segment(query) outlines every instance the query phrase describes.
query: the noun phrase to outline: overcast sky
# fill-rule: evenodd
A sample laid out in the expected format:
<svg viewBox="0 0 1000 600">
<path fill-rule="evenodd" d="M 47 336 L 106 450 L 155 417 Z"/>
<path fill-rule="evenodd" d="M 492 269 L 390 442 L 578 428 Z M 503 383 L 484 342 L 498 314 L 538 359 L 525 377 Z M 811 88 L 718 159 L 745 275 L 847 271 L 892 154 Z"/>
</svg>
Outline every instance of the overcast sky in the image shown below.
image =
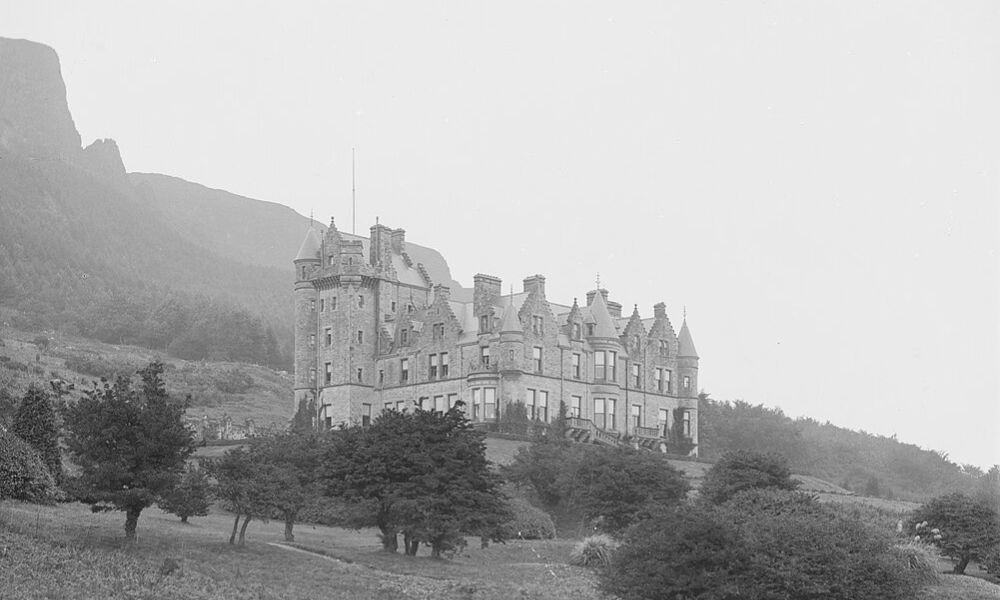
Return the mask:
<svg viewBox="0 0 1000 600">
<path fill-rule="evenodd" d="M 979 2 L 509 2 L 278 3 L 218 2 L 2 2 L 0 35 L 43 41 L 59 52 L 73 116 L 84 140 L 115 138 L 129 171 L 159 172 L 288 206 L 351 230 L 351 147 L 357 147 L 358 233 L 366 233 L 374 218 L 443 253 L 456 279 L 471 287 L 474 272 L 493 273 L 519 289 L 525 275 L 544 273 L 550 299 L 568 304 L 594 286 L 596 272 L 613 299 L 650 317 L 654 302 L 664 301 L 678 330 L 684 305 L 701 360 L 700 385 L 717 399 L 741 399 L 946 452 L 957 462 L 1000 463 L 1000 174 L 1000 2 Z"/>
</svg>

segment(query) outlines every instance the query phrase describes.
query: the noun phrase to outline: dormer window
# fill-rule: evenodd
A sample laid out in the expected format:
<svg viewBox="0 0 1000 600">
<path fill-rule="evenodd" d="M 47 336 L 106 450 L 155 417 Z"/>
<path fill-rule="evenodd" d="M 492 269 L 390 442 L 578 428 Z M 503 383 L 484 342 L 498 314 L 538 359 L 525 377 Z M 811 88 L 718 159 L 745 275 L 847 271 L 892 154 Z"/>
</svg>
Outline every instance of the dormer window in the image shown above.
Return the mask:
<svg viewBox="0 0 1000 600">
<path fill-rule="evenodd" d="M 596 325 L 592 323 L 588 323 L 587 326 L 587 333 L 588 337 L 592 337 L 594 334 L 595 326 Z"/>
<path fill-rule="evenodd" d="M 581 340 L 581 324 L 575 321 L 572 325 L 572 340 Z"/>
<path fill-rule="evenodd" d="M 544 321 L 542 316 L 536 315 L 532 315 L 532 330 L 533 334 L 538 335 L 542 335 L 543 331 Z"/>
</svg>

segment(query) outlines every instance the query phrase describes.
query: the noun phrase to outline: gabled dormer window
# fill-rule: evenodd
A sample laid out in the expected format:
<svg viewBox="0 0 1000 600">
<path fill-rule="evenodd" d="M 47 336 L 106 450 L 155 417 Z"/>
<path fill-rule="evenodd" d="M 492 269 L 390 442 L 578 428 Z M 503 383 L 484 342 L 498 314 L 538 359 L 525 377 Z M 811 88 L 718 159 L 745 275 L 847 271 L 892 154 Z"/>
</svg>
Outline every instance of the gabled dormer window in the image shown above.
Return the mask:
<svg viewBox="0 0 1000 600">
<path fill-rule="evenodd" d="M 536 315 L 532 315 L 532 330 L 533 334 L 538 335 L 542 335 L 543 333 L 544 321 L 542 316 Z"/>
</svg>

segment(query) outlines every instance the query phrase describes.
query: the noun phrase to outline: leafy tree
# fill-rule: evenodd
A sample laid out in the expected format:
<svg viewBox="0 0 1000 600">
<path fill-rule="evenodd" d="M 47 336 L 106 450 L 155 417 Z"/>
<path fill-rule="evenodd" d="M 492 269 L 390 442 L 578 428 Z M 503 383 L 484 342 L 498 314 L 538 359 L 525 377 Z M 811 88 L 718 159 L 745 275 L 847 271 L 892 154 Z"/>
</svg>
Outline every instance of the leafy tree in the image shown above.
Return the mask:
<svg viewBox="0 0 1000 600">
<path fill-rule="evenodd" d="M 223 507 L 235 514 L 233 529 L 229 540 L 229 544 L 235 544 L 239 533 L 239 545 L 244 545 L 246 530 L 251 520 L 255 517 L 267 521 L 271 508 L 265 501 L 270 483 L 270 466 L 258 464 L 254 456 L 243 447 L 237 447 L 228 451 L 220 458 L 206 462 L 206 467 L 210 475 L 216 479 L 216 497 L 222 500 Z M 241 516 L 244 521 L 240 527 Z"/>
<path fill-rule="evenodd" d="M 317 414 L 315 398 L 301 398 L 298 405 L 296 412 L 291 422 L 290 427 L 291 431 L 296 432 L 303 432 L 314 431 L 316 427 Z"/>
<path fill-rule="evenodd" d="M 1000 518 L 995 509 L 982 499 L 972 498 L 961 493 L 954 493 L 935 498 L 917 509 L 910 518 L 911 530 L 922 539 L 927 539 L 939 547 L 942 553 L 956 561 L 954 573 L 963 574 L 970 561 L 982 558 L 1000 544 Z"/>
<path fill-rule="evenodd" d="M 791 478 L 791 474 L 786 461 L 782 456 L 743 450 L 728 452 L 707 472 L 700 489 L 700 496 L 713 503 L 720 504 L 742 491 L 750 489 L 769 488 L 793 490 L 800 484 Z"/>
<path fill-rule="evenodd" d="M 206 472 L 190 464 L 187 470 L 174 487 L 162 495 L 157 505 L 162 509 L 180 517 L 182 523 L 187 523 L 190 516 L 208 516 L 212 498 L 212 485 Z"/>
<path fill-rule="evenodd" d="M 528 415 L 526 405 L 522 402 L 518 401 L 507 404 L 505 409 L 500 416 L 498 426 L 498 432 L 517 435 L 527 435 L 532 422 Z"/>
<path fill-rule="evenodd" d="M 342 498 L 363 510 L 354 524 L 358 526 L 374 525 L 379 528 L 383 549 L 394 552 L 398 547 L 398 532 L 404 532 L 406 554 L 415 554 L 419 542 L 429 544 L 435 557 L 463 542 L 462 535 L 477 535 L 501 539 L 500 524 L 507 519 L 507 507 L 500 489 L 500 479 L 488 466 L 482 434 L 474 429 L 464 414 L 461 402 L 446 413 L 417 409 L 412 412 L 385 411 L 366 428 L 356 427 L 332 433 L 323 462 L 323 479 L 327 493 Z"/>
<path fill-rule="evenodd" d="M 274 517 L 283 519 L 285 526 L 285 541 L 294 541 L 293 527 L 299 513 L 310 504 L 311 500 L 320 493 L 317 477 L 317 469 L 321 456 L 320 436 L 310 431 L 302 432 L 291 431 L 271 438 L 267 438 L 252 448 L 250 454 L 255 463 L 260 466 L 265 466 L 269 477 L 263 488 L 262 502 L 271 507 Z"/>
<path fill-rule="evenodd" d="M 13 499 L 37 503 L 49 503 L 54 500 L 56 492 L 55 484 L 49 470 L 35 449 L 17 436 L 0 428 L 0 499 Z"/>
<path fill-rule="evenodd" d="M 62 482 L 62 466 L 59 445 L 59 432 L 56 414 L 47 392 L 32 383 L 25 394 L 15 414 L 11 429 L 13 433 L 33 447 L 43 459 L 57 485 Z"/>
<path fill-rule="evenodd" d="M 684 432 L 684 423 L 685 409 L 678 408 L 673 410 L 673 421 L 668 438 L 667 448 L 667 452 L 671 454 L 683 456 L 689 455 L 696 445 L 691 438 Z"/>
<path fill-rule="evenodd" d="M 182 421 L 185 405 L 174 401 L 166 394 L 162 377 L 163 365 L 157 361 L 140 370 L 141 390 L 134 390 L 130 379 L 120 378 L 113 384 L 106 383 L 87 392 L 86 396 L 66 409 L 67 445 L 81 472 L 71 482 L 71 488 L 78 499 L 91 505 L 93 510 L 120 510 L 126 513 L 125 533 L 127 540 L 134 541 L 138 519 L 142 511 L 174 486 L 184 467 L 185 461 L 194 449 L 193 437 Z"/>
</svg>

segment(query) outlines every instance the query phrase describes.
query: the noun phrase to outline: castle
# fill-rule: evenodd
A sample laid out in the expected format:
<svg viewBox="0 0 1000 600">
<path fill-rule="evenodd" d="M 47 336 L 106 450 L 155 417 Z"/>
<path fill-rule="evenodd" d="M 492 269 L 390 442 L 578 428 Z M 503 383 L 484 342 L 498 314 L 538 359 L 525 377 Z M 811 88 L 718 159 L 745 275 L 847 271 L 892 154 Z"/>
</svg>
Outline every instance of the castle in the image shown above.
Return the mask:
<svg viewBox="0 0 1000 600">
<path fill-rule="evenodd" d="M 333 222 L 321 236 L 311 227 L 295 259 L 295 402 L 315 400 L 322 425 L 367 424 L 383 409 L 412 407 L 415 401 L 426 409 L 447 410 L 460 398 L 471 421 L 484 428 L 495 422 L 511 403 L 524 402 L 529 417 L 551 422 L 564 401 L 574 438 L 616 444 L 624 439 L 662 450 L 674 426 L 697 446 L 697 390 L 698 358 L 686 320 L 676 334 L 661 302 L 653 306 L 653 318 L 641 318 L 637 307 L 625 318 L 620 304 L 611 300 L 606 289 L 588 291 L 585 304 L 558 304 L 547 299 L 543 275 L 525 277 L 521 293 L 502 294 L 501 279 L 478 273 L 471 290 L 451 281 L 447 266 L 435 251 L 406 242 L 405 231 L 375 224 L 367 238 L 339 232 Z"/>
</svg>

